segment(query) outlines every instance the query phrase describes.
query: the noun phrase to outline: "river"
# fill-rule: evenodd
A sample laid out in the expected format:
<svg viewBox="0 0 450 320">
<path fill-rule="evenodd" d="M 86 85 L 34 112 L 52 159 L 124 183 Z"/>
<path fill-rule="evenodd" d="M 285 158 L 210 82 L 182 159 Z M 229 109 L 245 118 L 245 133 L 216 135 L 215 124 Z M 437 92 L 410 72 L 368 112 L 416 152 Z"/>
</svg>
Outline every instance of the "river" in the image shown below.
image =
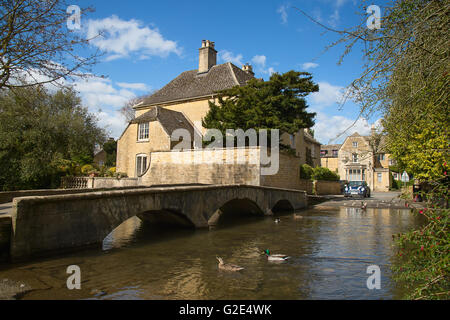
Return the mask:
<svg viewBox="0 0 450 320">
<path fill-rule="evenodd" d="M 402 287 L 391 279 L 390 265 L 395 261 L 392 235 L 416 227 L 422 222 L 408 210 L 390 209 L 371 209 L 343 208 L 336 209 L 313 209 L 297 212 L 303 217 L 295 220 L 293 215 L 281 215 L 279 224 L 271 217 L 262 218 L 250 217 L 225 221 L 214 230 L 191 230 L 144 225 L 138 218 L 132 218 L 121 225 L 106 238 L 101 249 L 90 249 L 75 253 L 19 264 L 0 264 L 0 281 L 16 283 L 27 289 L 17 297 L 24 299 L 400 299 L 404 292 Z M 81 290 L 67 290 L 66 281 L 69 276 L 66 272 L 69 265 L 78 265 L 81 271 Z M 366 268 L 371 265 L 378 265 L 381 271 L 381 289 L 368 290 L 366 283 L 369 275 Z M 240 272 L 229 272 L 218 270 L 216 255 L 220 256 L 228 263 L 238 264 L 246 269 Z M 281 263 L 269 262 L 262 253 L 265 249 L 289 255 L 291 259 Z"/>
</svg>

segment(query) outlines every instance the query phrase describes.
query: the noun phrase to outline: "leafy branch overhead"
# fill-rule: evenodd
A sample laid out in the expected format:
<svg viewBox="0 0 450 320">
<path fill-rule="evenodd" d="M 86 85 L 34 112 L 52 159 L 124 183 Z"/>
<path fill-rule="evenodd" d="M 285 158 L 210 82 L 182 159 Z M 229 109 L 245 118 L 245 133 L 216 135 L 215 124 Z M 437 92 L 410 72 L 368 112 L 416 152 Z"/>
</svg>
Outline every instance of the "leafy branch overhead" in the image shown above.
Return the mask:
<svg viewBox="0 0 450 320">
<path fill-rule="evenodd" d="M 88 47 L 90 39 L 86 39 L 76 30 L 69 30 L 67 26 L 68 15 L 66 11 L 69 5 L 65 0 L 48 0 L 44 1 L 34 0 L 13 0 L 9 1 L 1 1 L 0 10 L 0 88 L 14 88 L 53 82 L 74 77 L 87 77 L 86 73 L 90 71 L 90 68 L 101 54 L 97 52 L 86 57 L 78 55 L 75 51 Z M 81 11 L 81 15 L 92 10 L 89 8 Z"/>
<path fill-rule="evenodd" d="M 319 91 L 318 85 L 313 82 L 311 74 L 304 72 L 289 71 L 281 75 L 277 73 L 272 74 L 269 81 L 264 81 L 257 79 L 249 80 L 246 86 L 237 86 L 220 92 L 216 100 L 210 103 L 210 110 L 202 121 L 204 128 L 215 128 L 225 133 L 226 129 L 239 129 L 247 130 L 252 128 L 256 130 L 265 129 L 278 129 L 282 132 L 293 134 L 304 128 L 313 127 L 315 114 L 307 111 L 307 104 L 305 98 L 308 94 Z"/>
</svg>

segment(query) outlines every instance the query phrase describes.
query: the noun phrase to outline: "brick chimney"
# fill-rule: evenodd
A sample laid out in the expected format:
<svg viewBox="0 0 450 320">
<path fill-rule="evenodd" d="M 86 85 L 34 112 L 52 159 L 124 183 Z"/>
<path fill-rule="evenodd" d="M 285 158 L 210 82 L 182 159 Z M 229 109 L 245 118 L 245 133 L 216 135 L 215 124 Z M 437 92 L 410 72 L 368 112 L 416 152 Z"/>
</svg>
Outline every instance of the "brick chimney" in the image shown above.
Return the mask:
<svg viewBox="0 0 450 320">
<path fill-rule="evenodd" d="M 246 64 L 242 66 L 242 70 L 252 75 L 253 77 L 254 75 L 254 73 L 252 69 L 252 66 L 247 63 Z"/>
<path fill-rule="evenodd" d="M 215 43 L 211 41 L 207 40 L 202 40 L 202 46 L 199 50 L 199 64 L 198 73 L 204 73 L 209 71 L 209 69 L 217 63 L 217 52 L 214 48 Z"/>
</svg>

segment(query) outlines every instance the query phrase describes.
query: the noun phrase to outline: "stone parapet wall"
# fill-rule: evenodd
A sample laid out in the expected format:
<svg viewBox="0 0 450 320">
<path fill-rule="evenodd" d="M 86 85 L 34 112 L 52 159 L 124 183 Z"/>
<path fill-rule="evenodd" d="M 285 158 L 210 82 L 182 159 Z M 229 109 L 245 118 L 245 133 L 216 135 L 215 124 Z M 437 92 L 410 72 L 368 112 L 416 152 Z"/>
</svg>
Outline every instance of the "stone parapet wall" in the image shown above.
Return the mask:
<svg viewBox="0 0 450 320">
<path fill-rule="evenodd" d="M 148 170 L 141 178 L 141 183 L 146 185 L 177 184 L 237 184 L 260 185 L 260 148 L 235 148 L 233 149 L 200 149 L 188 150 L 180 152 L 155 152 L 151 153 L 150 166 Z"/>
<path fill-rule="evenodd" d="M 337 181 L 325 181 L 319 180 L 321 181 L 314 181 L 314 186 L 315 194 L 318 195 L 337 195 L 341 194 L 341 186 L 339 182 Z"/>
<path fill-rule="evenodd" d="M 137 186 L 137 178 L 135 184 L 130 186 L 106 187 L 93 188 L 85 189 L 52 189 L 32 190 L 10 191 L 4 192 L 0 192 L 0 204 L 12 202 L 14 198 L 36 196 L 42 196 L 59 195 L 72 194 L 92 192 L 114 190 L 129 189 L 138 188 L 142 188 L 146 186 Z M 117 178 L 113 180 L 118 180 Z"/>
</svg>

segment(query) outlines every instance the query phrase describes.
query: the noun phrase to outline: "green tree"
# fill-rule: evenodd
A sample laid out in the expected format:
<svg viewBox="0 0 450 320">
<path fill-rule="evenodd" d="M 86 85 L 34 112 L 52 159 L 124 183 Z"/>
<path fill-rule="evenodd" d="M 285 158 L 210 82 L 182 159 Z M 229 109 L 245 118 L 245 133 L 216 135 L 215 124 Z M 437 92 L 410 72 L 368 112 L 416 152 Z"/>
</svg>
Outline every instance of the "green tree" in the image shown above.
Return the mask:
<svg viewBox="0 0 450 320">
<path fill-rule="evenodd" d="M 210 102 L 210 109 L 202 122 L 204 127 L 218 129 L 224 134 L 227 129 L 240 129 L 247 130 L 252 128 L 258 131 L 262 129 L 278 129 L 282 132 L 293 134 L 297 132 L 302 128 L 309 128 L 313 126 L 315 114 L 307 112 L 307 104 L 305 98 L 308 94 L 319 91 L 318 85 L 313 82 L 311 74 L 304 72 L 289 71 L 281 75 L 277 73 L 272 74 L 269 81 L 263 81 L 256 79 L 250 80 L 246 86 L 238 86 L 219 92 L 217 103 Z"/>
<path fill-rule="evenodd" d="M 109 167 L 112 167 L 116 165 L 117 151 L 117 143 L 114 139 L 110 139 L 103 145 L 103 149 L 106 153 L 106 160 L 105 165 Z"/>
<path fill-rule="evenodd" d="M 340 177 L 337 173 L 333 172 L 327 168 L 318 166 L 314 168 L 311 177 L 312 180 L 316 180 L 335 181 L 339 181 Z"/>
<path fill-rule="evenodd" d="M 398 267 L 394 268 L 396 278 L 405 282 L 412 289 L 406 298 L 415 299 L 446 299 L 450 296 L 449 281 L 449 236 L 448 224 L 450 212 L 447 208 L 449 183 L 448 171 L 450 134 L 449 93 L 450 38 L 448 32 L 450 25 L 450 5 L 448 0 L 396 0 L 383 7 L 380 30 L 371 30 L 366 26 L 367 16 L 363 16 L 359 25 L 345 30 L 335 30 L 315 21 L 329 31 L 337 33 L 343 37 L 329 46 L 345 44 L 346 48 L 339 62 L 361 41 L 366 49 L 364 53 L 366 62 L 361 76 L 354 80 L 347 92 L 349 97 L 353 98 L 361 105 L 360 114 L 369 117 L 374 111 L 380 111 L 384 114 L 382 124 L 387 135 L 387 148 L 397 161 L 399 167 L 434 186 L 432 193 L 426 196 L 430 201 L 431 210 L 419 212 L 427 217 L 427 224 L 422 228 L 399 235 L 397 243 L 402 259 Z M 361 1 L 361 12 L 365 12 L 370 2 Z M 443 204 L 441 208 L 433 208 L 436 202 Z M 312 20 L 314 20 L 301 10 L 296 9 Z"/>
<path fill-rule="evenodd" d="M 98 127 L 96 118 L 88 112 L 86 108 L 82 107 L 80 99 L 72 89 L 67 88 L 51 93 L 41 86 L 35 86 L 13 90 L 0 90 L 0 189 L 7 190 L 45 188 L 58 187 L 60 176 L 68 172 L 74 173 L 76 167 L 83 164 L 88 160 L 92 160 L 94 146 L 105 141 L 105 131 Z"/>
</svg>

